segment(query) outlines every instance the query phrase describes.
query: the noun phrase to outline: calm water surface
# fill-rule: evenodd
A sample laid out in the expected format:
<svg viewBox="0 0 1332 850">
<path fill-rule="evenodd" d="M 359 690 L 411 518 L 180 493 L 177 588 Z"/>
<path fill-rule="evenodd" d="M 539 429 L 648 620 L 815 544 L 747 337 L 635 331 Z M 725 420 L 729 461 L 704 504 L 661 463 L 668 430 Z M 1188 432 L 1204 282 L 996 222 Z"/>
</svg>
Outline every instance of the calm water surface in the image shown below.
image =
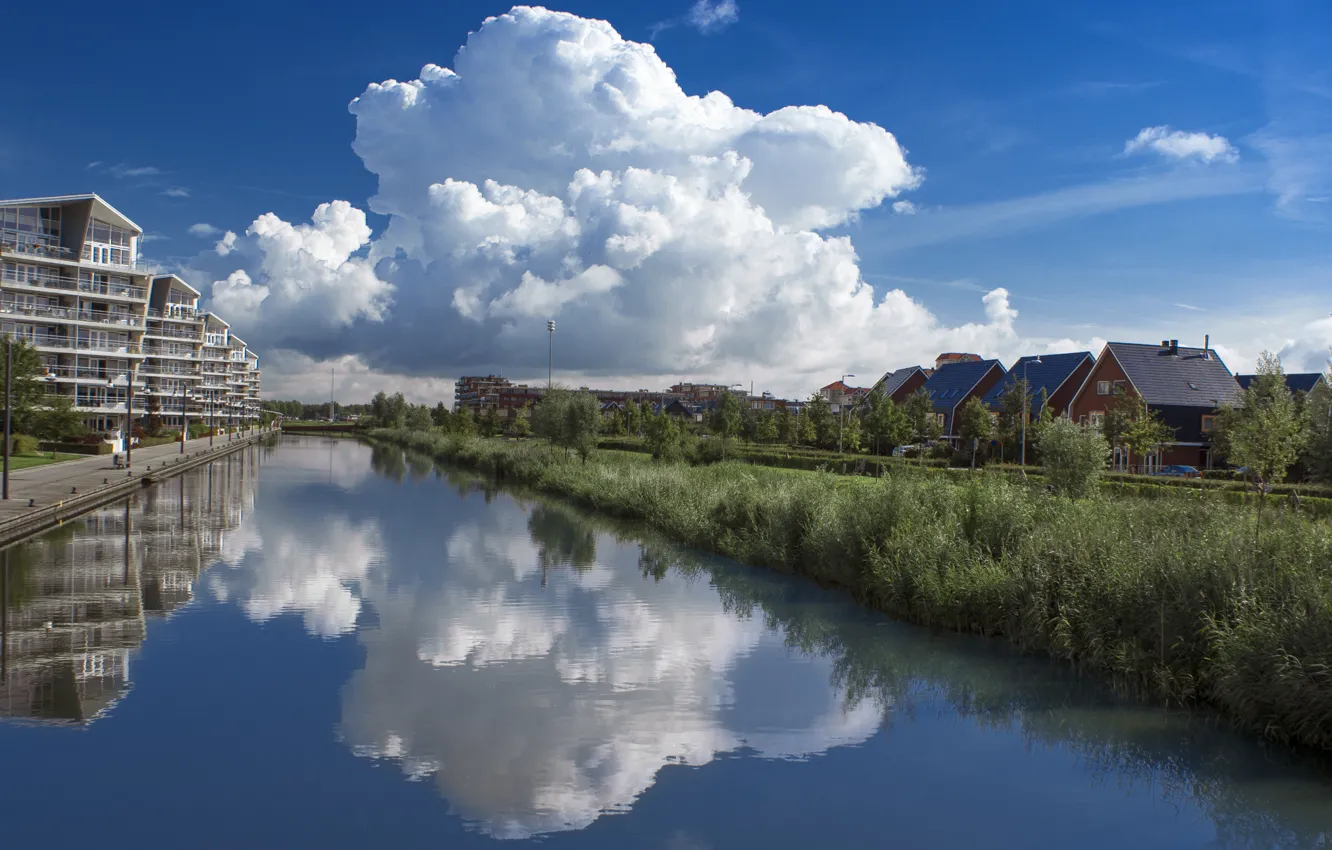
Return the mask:
<svg viewBox="0 0 1332 850">
<path fill-rule="evenodd" d="M 1332 772 L 1324 762 L 1265 749 L 1212 723 L 1120 701 L 1059 666 L 1016 656 L 994 641 L 943 635 L 891 622 L 807 583 L 695 553 L 538 498 L 488 491 L 473 478 L 352 442 L 303 438 L 249 451 L 100 511 L 5 553 L 0 694 L 0 846 L 20 848 L 495 847 L 500 840 L 559 848 L 1072 847 L 1082 848 L 1327 847 L 1332 833 Z"/>
</svg>

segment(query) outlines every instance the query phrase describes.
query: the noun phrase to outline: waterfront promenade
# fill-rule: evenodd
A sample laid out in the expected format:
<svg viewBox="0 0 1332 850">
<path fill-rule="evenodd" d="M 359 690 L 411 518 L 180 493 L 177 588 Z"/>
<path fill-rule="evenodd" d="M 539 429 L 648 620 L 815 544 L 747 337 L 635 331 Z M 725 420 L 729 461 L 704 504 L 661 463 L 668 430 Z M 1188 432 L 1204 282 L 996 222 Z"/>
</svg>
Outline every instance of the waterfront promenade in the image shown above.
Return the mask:
<svg viewBox="0 0 1332 850">
<path fill-rule="evenodd" d="M 210 447 L 208 437 L 187 441 L 183 455 L 179 443 L 135 449 L 132 454 L 132 469 L 115 468 L 115 455 L 102 455 L 10 471 L 10 499 L 0 501 L 0 545 L 4 545 L 70 518 L 97 505 L 126 495 L 144 486 L 226 455 L 277 431 L 258 427 L 244 433 L 215 437 Z"/>
</svg>

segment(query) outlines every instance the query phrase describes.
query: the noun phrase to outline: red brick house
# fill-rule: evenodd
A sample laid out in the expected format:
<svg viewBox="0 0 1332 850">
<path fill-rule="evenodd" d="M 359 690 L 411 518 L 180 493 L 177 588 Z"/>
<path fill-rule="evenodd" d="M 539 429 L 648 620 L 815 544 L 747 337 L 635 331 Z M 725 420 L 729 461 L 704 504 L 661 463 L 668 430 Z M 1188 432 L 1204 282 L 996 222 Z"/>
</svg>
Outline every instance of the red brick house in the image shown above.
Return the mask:
<svg viewBox="0 0 1332 850">
<path fill-rule="evenodd" d="M 1168 465 L 1190 465 L 1203 469 L 1213 467 L 1210 432 L 1218 407 L 1239 402 L 1240 386 L 1216 353 L 1206 346 L 1200 349 L 1180 347 L 1177 340 L 1165 340 L 1159 345 L 1111 342 L 1106 345 L 1069 407 L 1068 417 L 1073 421 L 1100 426 L 1109 405 L 1120 392 L 1143 400 L 1174 433 L 1174 440 L 1146 458 L 1132 458 L 1117 449 L 1114 459 L 1116 468 L 1140 467 L 1147 473 Z"/>
</svg>

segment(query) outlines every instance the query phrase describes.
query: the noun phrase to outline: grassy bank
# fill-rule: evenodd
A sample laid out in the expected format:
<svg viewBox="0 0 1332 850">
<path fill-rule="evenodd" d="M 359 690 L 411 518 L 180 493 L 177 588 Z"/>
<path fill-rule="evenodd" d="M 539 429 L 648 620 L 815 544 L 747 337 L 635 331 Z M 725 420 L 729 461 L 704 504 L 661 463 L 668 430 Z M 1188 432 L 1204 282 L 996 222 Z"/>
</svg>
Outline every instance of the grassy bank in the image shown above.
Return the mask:
<svg viewBox="0 0 1332 850">
<path fill-rule="evenodd" d="M 705 467 L 665 466 L 611 456 L 584 464 L 537 444 L 455 439 L 428 432 L 376 432 L 375 438 L 564 497 L 608 514 L 644 521 L 682 542 L 756 564 L 844 586 L 864 603 L 921 624 L 1006 638 L 1021 647 L 1068 660 L 1142 694 L 1169 701 L 1211 703 L 1241 726 L 1276 739 L 1332 749 L 1332 524 L 1283 511 L 1269 511 L 1258 535 L 1252 511 L 1196 491 L 1164 492 L 1151 499 L 1127 497 L 1069 501 L 996 475 L 977 475 L 962 482 L 905 467 L 884 480 L 783 471 L 734 462 Z"/>
<path fill-rule="evenodd" d="M 13 454 L 10 459 L 11 470 L 18 470 L 71 460 L 75 460 L 87 457 L 84 455 L 61 452 L 42 452 L 36 453 Z"/>
</svg>

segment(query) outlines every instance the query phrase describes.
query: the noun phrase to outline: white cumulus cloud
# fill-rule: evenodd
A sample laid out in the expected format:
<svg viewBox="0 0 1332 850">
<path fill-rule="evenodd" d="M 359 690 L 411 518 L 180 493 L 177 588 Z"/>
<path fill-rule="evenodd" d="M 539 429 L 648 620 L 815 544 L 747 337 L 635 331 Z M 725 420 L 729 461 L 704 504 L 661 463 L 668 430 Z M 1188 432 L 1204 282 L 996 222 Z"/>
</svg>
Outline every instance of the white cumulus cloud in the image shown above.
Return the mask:
<svg viewBox="0 0 1332 850">
<path fill-rule="evenodd" d="M 986 310 L 984 321 L 948 327 L 902 290 L 877 292 L 863 279 L 851 237 L 829 232 L 917 186 L 923 177 L 890 131 L 820 105 L 790 105 L 765 114 L 738 106 L 721 92 L 688 95 L 652 46 L 625 40 L 607 23 L 537 8 L 520 7 L 485 22 L 455 55 L 452 68 L 427 64 L 416 80 L 375 83 L 349 105 L 357 124 L 354 149 L 379 182 L 368 208 L 389 221 L 373 239 L 362 212 L 341 201 L 320 207 L 312 225 L 294 225 L 263 215 L 242 236 L 228 235 L 197 262 L 218 308 L 256 349 L 284 347 L 321 359 L 357 354 L 372 368 L 386 373 L 452 375 L 497 366 L 518 376 L 545 371 L 545 318 L 557 318 L 556 369 L 586 376 L 656 376 L 662 385 L 682 376 L 743 375 L 780 392 L 805 394 L 833 372 L 927 362 L 943 347 L 1006 355 L 1015 345 L 1012 310 Z"/>
<path fill-rule="evenodd" d="M 1151 151 L 1169 158 L 1178 160 L 1194 158 L 1206 163 L 1217 162 L 1234 162 L 1238 160 L 1238 152 L 1225 137 L 1201 132 L 1185 132 L 1162 125 L 1143 129 L 1133 138 L 1126 142 L 1124 154 L 1133 154 Z"/>
<path fill-rule="evenodd" d="M 905 215 L 913 215 L 917 213 L 918 209 L 914 203 L 908 200 L 901 200 L 893 203 L 892 208 L 895 213 Z"/>
</svg>

